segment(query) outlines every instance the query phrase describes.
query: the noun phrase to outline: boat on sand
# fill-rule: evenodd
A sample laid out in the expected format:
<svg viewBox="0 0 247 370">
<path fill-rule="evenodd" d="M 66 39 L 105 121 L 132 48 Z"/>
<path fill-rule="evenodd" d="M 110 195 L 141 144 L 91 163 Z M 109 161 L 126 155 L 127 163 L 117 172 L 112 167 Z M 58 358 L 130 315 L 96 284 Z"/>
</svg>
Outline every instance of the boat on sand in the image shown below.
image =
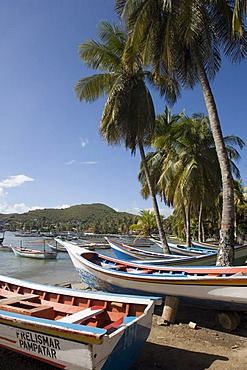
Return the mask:
<svg viewBox="0 0 247 370">
<path fill-rule="evenodd" d="M 220 309 L 239 310 L 246 311 L 247 299 L 247 266 L 222 267 L 214 266 L 194 266 L 196 267 L 182 266 L 177 267 L 171 266 L 161 266 L 132 263 L 80 248 L 74 249 L 67 243 L 66 248 L 73 263 L 83 282 L 95 289 L 100 290 L 118 293 L 131 294 L 139 294 L 165 296 L 174 296 L 186 302 Z"/>
<path fill-rule="evenodd" d="M 156 298 L 122 295 L 94 292 L 42 285 L 0 275 L 0 346 L 34 358 L 47 363 L 61 369 L 78 370 L 95 369 L 124 370 L 129 368 L 144 344 L 150 332 L 155 303 L 161 303 L 160 299 Z"/>
<path fill-rule="evenodd" d="M 161 259 L 165 261 L 167 259 L 169 263 L 173 261 L 179 260 L 183 261 L 183 259 L 192 256 L 192 258 L 189 258 L 189 261 L 196 261 L 195 256 L 203 256 L 207 255 L 209 256 L 214 254 L 215 258 L 204 258 L 208 264 L 216 261 L 216 252 L 215 250 L 204 253 L 198 253 L 190 256 L 189 254 L 187 255 L 176 254 L 172 253 L 173 254 L 167 254 L 158 252 L 143 250 L 139 248 L 133 247 L 121 242 L 107 238 L 104 239 L 108 242 L 117 258 L 128 260 L 138 259 L 145 260 L 152 260 Z"/>
</svg>

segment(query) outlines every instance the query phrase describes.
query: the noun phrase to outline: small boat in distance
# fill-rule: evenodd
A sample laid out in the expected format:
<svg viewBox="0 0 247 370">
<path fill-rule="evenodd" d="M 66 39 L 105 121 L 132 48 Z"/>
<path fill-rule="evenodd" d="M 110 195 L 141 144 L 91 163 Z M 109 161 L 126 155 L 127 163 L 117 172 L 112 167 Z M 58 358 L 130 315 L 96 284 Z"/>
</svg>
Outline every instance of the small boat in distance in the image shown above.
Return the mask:
<svg viewBox="0 0 247 370">
<path fill-rule="evenodd" d="M 5 245 L 0 244 L 0 251 L 9 252 L 13 251 L 12 250 L 11 246 Z"/>
<path fill-rule="evenodd" d="M 0 245 L 2 245 L 4 240 L 5 234 L 5 230 L 0 230 Z"/>
<path fill-rule="evenodd" d="M 51 250 L 59 252 L 63 252 L 67 253 L 67 251 L 65 247 L 64 247 L 60 244 L 56 242 L 55 245 L 51 243 L 47 243 L 47 244 Z"/>
<path fill-rule="evenodd" d="M 129 368 L 142 348 L 150 332 L 155 303 L 161 304 L 162 300 L 155 297 L 143 297 L 94 292 L 42 285 L 0 275 L 0 346 L 47 363 L 61 369 L 78 370 L 82 369 L 87 370 L 91 369 L 125 370 Z"/>
<path fill-rule="evenodd" d="M 31 249 L 23 247 L 15 247 L 11 246 L 11 248 L 15 255 L 19 257 L 24 257 L 38 259 L 56 259 L 57 257 L 57 252 L 51 251 Z"/>
<path fill-rule="evenodd" d="M 130 294 L 135 294 L 156 295 L 164 297 L 168 295 L 177 297 L 186 303 L 222 309 L 246 311 L 247 299 L 247 266 L 224 267 L 212 266 L 188 267 L 190 266 L 162 266 L 139 264 L 132 262 L 127 262 L 81 248 L 72 247 L 67 243 L 66 247 L 73 263 L 83 282 L 95 289 L 117 293 Z"/>
</svg>

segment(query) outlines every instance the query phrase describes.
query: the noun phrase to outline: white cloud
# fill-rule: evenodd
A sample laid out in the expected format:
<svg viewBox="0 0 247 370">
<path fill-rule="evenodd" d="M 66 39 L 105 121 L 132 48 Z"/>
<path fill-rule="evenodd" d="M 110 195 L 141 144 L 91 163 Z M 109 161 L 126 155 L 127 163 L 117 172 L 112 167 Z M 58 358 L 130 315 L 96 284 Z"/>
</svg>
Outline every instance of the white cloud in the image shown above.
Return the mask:
<svg viewBox="0 0 247 370">
<path fill-rule="evenodd" d="M 29 211 L 31 209 L 28 206 L 23 203 L 16 204 L 12 205 L 7 205 L 9 204 L 0 202 L 0 213 L 6 214 L 15 213 L 24 213 Z"/>
<path fill-rule="evenodd" d="M 0 189 L 7 188 L 17 187 L 20 186 L 26 182 L 33 181 L 35 180 L 31 178 L 26 176 L 27 175 L 17 175 L 15 176 L 10 176 L 4 180 L 3 179 L 0 183 Z"/>
<path fill-rule="evenodd" d="M 77 162 L 75 161 L 77 160 L 72 159 L 74 160 L 70 160 L 70 161 L 65 163 L 65 165 L 71 165 Z"/>
<path fill-rule="evenodd" d="M 83 148 L 89 144 L 89 143 L 88 139 L 86 139 L 80 138 L 80 144 L 82 148 Z"/>
<path fill-rule="evenodd" d="M 70 205 L 66 204 L 61 204 L 63 205 L 58 205 L 54 207 L 51 208 L 58 209 L 63 209 L 71 207 Z"/>
<path fill-rule="evenodd" d="M 94 165 L 99 163 L 101 162 L 95 161 L 84 161 L 86 162 L 82 162 L 82 164 L 89 165 Z"/>
<path fill-rule="evenodd" d="M 71 160 L 65 163 L 65 165 L 70 165 L 77 164 L 81 165 L 79 164 L 86 165 L 94 165 L 99 163 L 101 162 L 95 161 L 88 161 L 80 162 L 73 159 L 74 160 Z"/>
<path fill-rule="evenodd" d="M 4 189 L 8 189 L 21 186 L 22 185 L 26 182 L 34 181 L 35 180 L 25 175 L 17 175 L 15 176 L 10 176 L 4 180 L 0 181 L 0 213 L 6 214 L 13 213 L 22 213 L 26 212 L 30 210 L 30 207 L 29 207 L 23 203 L 16 204 L 12 205 L 9 205 L 7 201 L 8 192 Z"/>
</svg>

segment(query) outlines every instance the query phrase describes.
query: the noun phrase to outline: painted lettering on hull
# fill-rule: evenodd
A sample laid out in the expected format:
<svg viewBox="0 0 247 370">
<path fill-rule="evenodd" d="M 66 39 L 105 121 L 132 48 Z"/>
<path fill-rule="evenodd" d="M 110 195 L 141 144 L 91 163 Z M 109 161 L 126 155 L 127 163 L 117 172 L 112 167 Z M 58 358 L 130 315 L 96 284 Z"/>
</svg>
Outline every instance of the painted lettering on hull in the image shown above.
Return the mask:
<svg viewBox="0 0 247 370">
<path fill-rule="evenodd" d="M 43 335 L 27 331 L 17 330 L 16 333 L 17 340 L 20 347 L 21 348 L 27 351 L 33 352 L 34 353 L 55 359 L 57 358 L 57 353 L 56 351 L 61 349 L 60 347 L 60 343 L 58 339 Z"/>
</svg>

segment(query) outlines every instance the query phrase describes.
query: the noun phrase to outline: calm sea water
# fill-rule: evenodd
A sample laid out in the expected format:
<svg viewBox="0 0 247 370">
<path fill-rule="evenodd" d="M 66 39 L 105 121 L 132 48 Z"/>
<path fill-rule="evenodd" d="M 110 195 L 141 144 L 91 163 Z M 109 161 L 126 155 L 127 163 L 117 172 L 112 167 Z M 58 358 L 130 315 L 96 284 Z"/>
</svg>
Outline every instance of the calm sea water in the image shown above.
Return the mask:
<svg viewBox="0 0 247 370">
<path fill-rule="evenodd" d="M 53 260 L 38 260 L 30 258 L 24 258 L 15 256 L 11 249 L 11 252 L 0 251 L 0 274 L 3 275 L 46 284 L 50 284 L 73 283 L 80 282 L 79 274 L 76 271 L 69 257 L 68 253 L 58 253 L 57 259 Z M 20 246 L 21 242 L 23 247 L 43 250 L 43 238 L 25 237 L 26 238 L 16 237 L 14 233 L 6 232 L 5 234 L 4 245 Z"/>
<path fill-rule="evenodd" d="M 57 259 L 53 260 L 40 260 L 36 259 L 19 257 L 14 255 L 12 251 L 0 251 L 0 274 L 3 275 L 41 283 L 53 285 L 55 284 L 74 283 L 80 283 L 80 278 L 74 267 L 68 254 L 63 252 L 58 253 Z M 10 232 L 5 233 L 4 245 L 21 246 L 29 248 L 43 250 L 44 246 L 44 239 L 41 237 L 38 238 L 34 237 L 16 237 L 14 233 Z M 111 249 L 98 250 L 101 254 L 114 255 Z M 156 245 L 148 248 L 149 251 L 161 252 L 161 249 Z M 50 250 L 48 246 L 46 242 L 46 250 Z"/>
</svg>

